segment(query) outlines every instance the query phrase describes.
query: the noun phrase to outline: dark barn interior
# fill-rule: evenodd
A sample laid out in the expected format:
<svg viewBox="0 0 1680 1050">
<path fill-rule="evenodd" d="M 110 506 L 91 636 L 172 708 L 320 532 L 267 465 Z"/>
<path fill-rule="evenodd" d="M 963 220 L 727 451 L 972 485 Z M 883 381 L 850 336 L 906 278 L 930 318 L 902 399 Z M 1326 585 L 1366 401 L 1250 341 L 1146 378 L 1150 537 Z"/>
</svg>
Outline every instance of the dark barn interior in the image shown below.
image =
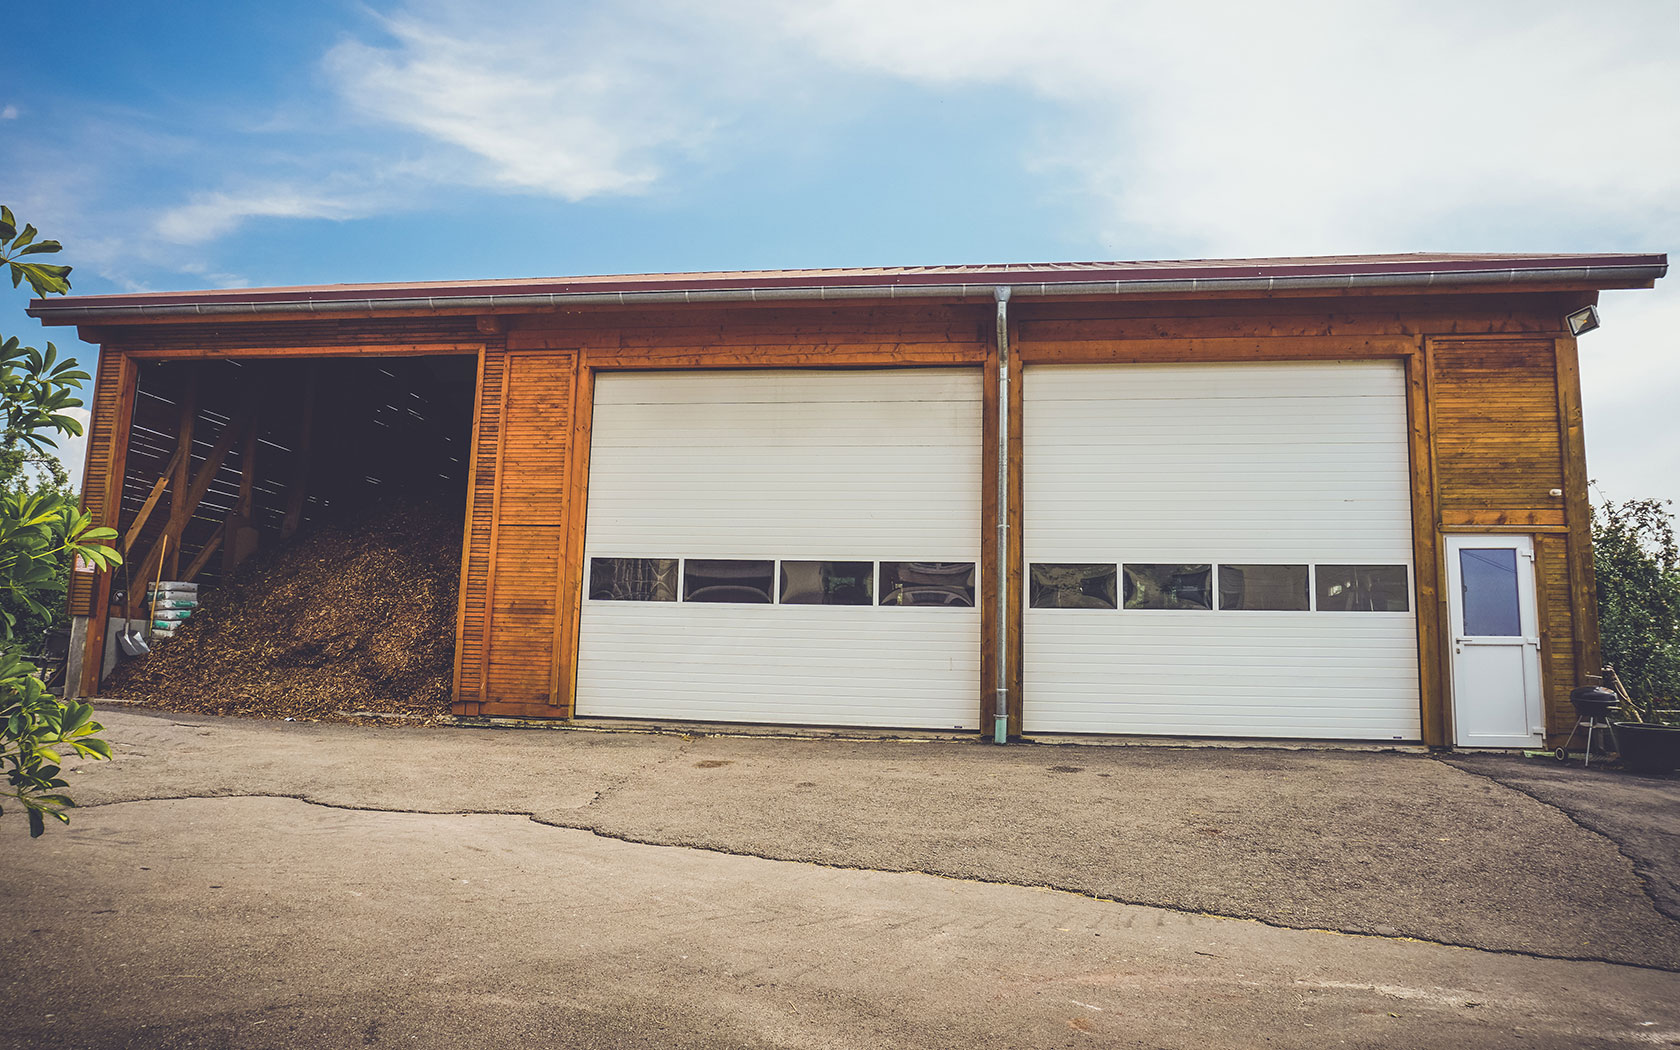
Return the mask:
<svg viewBox="0 0 1680 1050">
<path fill-rule="evenodd" d="M 257 551 L 287 539 L 322 517 L 353 513 L 373 503 L 440 504 L 459 514 L 463 506 L 470 456 L 476 361 L 463 356 L 145 362 L 140 368 L 123 485 L 119 529 L 129 562 L 112 594 L 157 578 L 212 584 Z"/>
</svg>

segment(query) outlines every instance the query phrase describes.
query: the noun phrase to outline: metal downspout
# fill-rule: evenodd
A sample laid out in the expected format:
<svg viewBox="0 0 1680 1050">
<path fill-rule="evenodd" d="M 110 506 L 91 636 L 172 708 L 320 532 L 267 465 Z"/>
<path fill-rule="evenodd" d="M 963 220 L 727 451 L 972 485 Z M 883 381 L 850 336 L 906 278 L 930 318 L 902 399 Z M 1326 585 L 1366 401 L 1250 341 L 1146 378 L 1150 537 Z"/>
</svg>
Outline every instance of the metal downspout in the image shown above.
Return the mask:
<svg viewBox="0 0 1680 1050">
<path fill-rule="evenodd" d="M 996 339 L 998 351 L 997 514 L 997 552 L 996 556 L 997 594 L 995 637 L 995 659 L 994 744 L 1004 744 L 1008 741 L 1009 624 L 1010 597 L 1008 589 L 1009 542 L 1009 378 L 1008 304 L 1012 291 L 1011 286 L 998 286 L 994 290 L 996 305 Z"/>
</svg>

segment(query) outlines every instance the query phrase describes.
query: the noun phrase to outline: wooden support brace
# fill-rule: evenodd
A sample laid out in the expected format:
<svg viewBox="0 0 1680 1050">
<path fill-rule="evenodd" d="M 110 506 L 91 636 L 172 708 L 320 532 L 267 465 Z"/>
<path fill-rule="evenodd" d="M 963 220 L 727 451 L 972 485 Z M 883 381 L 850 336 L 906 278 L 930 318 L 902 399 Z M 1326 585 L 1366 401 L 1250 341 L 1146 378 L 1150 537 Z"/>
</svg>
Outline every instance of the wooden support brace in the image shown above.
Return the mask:
<svg viewBox="0 0 1680 1050">
<path fill-rule="evenodd" d="M 175 453 L 154 485 L 122 541 L 122 552 L 126 557 L 141 533 L 164 491 L 168 488 L 172 476 L 175 472 L 177 463 L 185 454 L 185 446 L 178 444 Z"/>
<path fill-rule="evenodd" d="M 178 553 L 182 532 L 207 491 L 235 442 L 251 424 L 248 420 L 243 424 L 231 423 L 224 431 L 207 459 L 186 489 L 184 495 L 177 490 L 177 501 L 173 502 L 170 519 L 164 531 L 147 555 L 138 574 L 141 578 L 145 578 L 156 558 L 161 557 L 167 547 L 176 550 L 174 573 L 166 571 L 170 561 L 165 559 L 166 579 L 178 579 L 179 566 Z"/>
<path fill-rule="evenodd" d="M 180 578 L 180 582 L 191 582 L 202 571 L 216 551 L 222 544 L 229 527 L 232 523 L 230 519 L 224 526 L 215 533 L 189 565 L 184 574 Z"/>
</svg>

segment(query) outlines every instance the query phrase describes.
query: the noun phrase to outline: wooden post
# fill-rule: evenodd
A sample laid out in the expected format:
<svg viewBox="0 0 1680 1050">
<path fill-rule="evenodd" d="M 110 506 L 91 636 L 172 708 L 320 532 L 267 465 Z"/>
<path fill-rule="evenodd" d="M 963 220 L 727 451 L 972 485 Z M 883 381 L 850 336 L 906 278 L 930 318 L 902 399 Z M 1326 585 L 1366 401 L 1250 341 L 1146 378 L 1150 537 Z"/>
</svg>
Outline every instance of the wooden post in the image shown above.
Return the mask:
<svg viewBox="0 0 1680 1050">
<path fill-rule="evenodd" d="M 250 425 L 248 418 L 243 424 L 236 419 L 230 421 L 206 460 L 183 493 L 177 492 L 177 501 L 172 503 L 171 517 L 163 533 L 148 553 L 137 574 L 143 579 L 159 557 L 164 557 L 164 566 L 175 564 L 175 573 L 179 573 L 178 549 L 185 526 L 203 498 L 232 447 Z M 179 576 L 166 573 L 165 579 L 178 580 Z"/>
<path fill-rule="evenodd" d="M 1563 457 L 1564 500 L 1570 601 L 1574 612 L 1574 650 L 1576 675 L 1585 681 L 1584 676 L 1597 674 L 1602 667 L 1591 528 L 1591 512 L 1586 465 L 1577 344 L 1572 335 L 1555 339 L 1556 378 Z"/>
<path fill-rule="evenodd" d="M 94 396 L 95 416 L 90 427 L 88 460 L 84 475 L 84 501 L 91 495 L 86 480 L 95 476 L 96 465 L 104 468 L 102 499 L 95 524 L 116 528 L 120 520 L 120 504 L 126 466 L 126 455 L 138 382 L 138 369 L 134 360 L 118 350 L 106 348 L 103 353 L 117 355 L 114 375 L 101 361 L 99 381 L 114 380 L 114 397 L 107 402 L 104 389 L 96 388 Z M 97 695 L 102 677 L 113 570 L 98 573 L 93 583 L 79 695 Z M 95 464 L 95 440 L 98 427 L 110 426 L 106 457 L 102 464 Z M 110 415 L 102 418 L 105 405 L 111 405 Z"/>
<path fill-rule="evenodd" d="M 177 454 L 172 461 L 175 469 L 170 482 L 171 498 L 171 514 L 166 530 L 174 535 L 176 540 L 164 556 L 164 574 L 167 579 L 175 579 L 179 570 L 180 545 L 179 541 L 180 529 L 192 512 L 192 506 L 183 507 L 191 470 L 191 451 L 196 424 L 199 381 L 199 368 L 194 364 L 178 404 Z"/>
<path fill-rule="evenodd" d="M 1445 594 L 1441 581 L 1440 549 L 1428 393 L 1428 359 L 1421 338 L 1416 352 L 1406 358 L 1409 468 L 1418 641 L 1421 736 L 1428 747 L 1446 747 L 1450 744 L 1446 685 L 1444 609 Z"/>
</svg>

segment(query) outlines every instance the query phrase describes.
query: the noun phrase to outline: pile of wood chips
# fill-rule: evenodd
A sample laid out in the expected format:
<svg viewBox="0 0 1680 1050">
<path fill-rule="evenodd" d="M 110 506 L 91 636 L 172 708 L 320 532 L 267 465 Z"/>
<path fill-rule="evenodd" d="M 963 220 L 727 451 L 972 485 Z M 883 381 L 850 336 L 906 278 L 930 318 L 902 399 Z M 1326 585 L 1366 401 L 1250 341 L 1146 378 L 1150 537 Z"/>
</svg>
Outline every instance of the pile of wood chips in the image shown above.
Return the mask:
<svg viewBox="0 0 1680 1050">
<path fill-rule="evenodd" d="M 150 656 L 123 661 L 101 695 L 147 706 L 194 713 L 355 722 L 432 723 L 449 716 L 462 528 L 461 509 L 403 504 L 318 523 L 284 545 L 255 555 L 219 588 L 202 592 L 200 608 L 173 639 L 158 640 Z"/>
</svg>

